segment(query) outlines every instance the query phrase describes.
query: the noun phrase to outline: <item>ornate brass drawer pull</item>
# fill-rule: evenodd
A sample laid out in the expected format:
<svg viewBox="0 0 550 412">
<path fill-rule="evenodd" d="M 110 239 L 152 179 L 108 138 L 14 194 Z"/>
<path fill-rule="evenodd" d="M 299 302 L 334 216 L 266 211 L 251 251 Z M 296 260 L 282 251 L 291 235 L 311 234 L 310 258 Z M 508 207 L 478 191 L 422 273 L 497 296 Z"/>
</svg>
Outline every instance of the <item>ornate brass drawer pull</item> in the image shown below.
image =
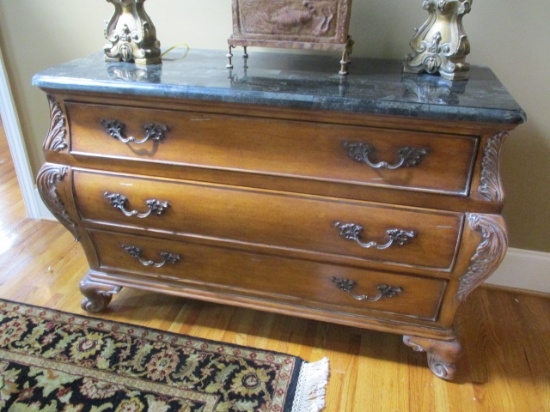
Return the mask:
<svg viewBox="0 0 550 412">
<path fill-rule="evenodd" d="M 124 130 L 126 126 L 122 123 L 116 120 L 101 119 L 103 120 L 99 121 L 109 135 L 123 143 L 127 144 L 129 143 L 142 144 L 148 141 L 159 142 L 165 139 L 165 133 L 169 130 L 167 125 L 150 123 L 144 125 L 143 128 L 145 132 L 145 136 L 143 139 L 139 140 L 132 136 L 128 137 L 123 137 Z"/>
<path fill-rule="evenodd" d="M 408 231 L 400 229 L 388 229 L 386 232 L 389 238 L 388 242 L 380 245 L 375 241 L 365 242 L 361 241 L 360 236 L 364 229 L 362 226 L 352 223 L 345 223 L 337 222 L 333 225 L 339 230 L 339 235 L 345 239 L 354 241 L 362 247 L 365 248 L 369 248 L 373 247 L 379 250 L 383 250 L 388 248 L 394 244 L 402 246 L 408 243 L 412 238 L 416 237 L 416 231 Z"/>
<path fill-rule="evenodd" d="M 405 167 L 412 167 L 417 166 L 421 162 L 423 158 L 429 154 L 428 150 L 424 148 L 402 147 L 397 150 L 399 161 L 393 165 L 385 161 L 381 161 L 377 163 L 372 162 L 369 158 L 376 150 L 373 146 L 365 143 L 344 141 L 342 145 L 344 149 L 351 158 L 357 162 L 364 163 L 375 169 L 386 169 L 393 170 Z"/>
<path fill-rule="evenodd" d="M 365 300 L 369 302 L 375 302 L 383 298 L 392 298 L 403 292 L 403 288 L 384 284 L 377 285 L 378 294 L 376 296 L 360 295 L 356 295 L 352 293 L 353 288 L 355 287 L 356 283 L 355 281 L 349 279 L 332 277 L 331 280 L 339 289 L 347 293 L 355 299 L 361 301 Z"/>
<path fill-rule="evenodd" d="M 115 208 L 120 210 L 124 215 L 129 217 L 146 218 L 152 214 L 155 214 L 159 216 L 165 213 L 167 209 L 170 205 L 167 201 L 160 201 L 156 199 L 150 199 L 146 200 L 145 204 L 149 210 L 147 212 L 141 213 L 136 210 L 127 210 L 126 207 L 128 200 L 124 195 L 117 193 L 113 193 L 105 192 L 104 196 L 109 202 L 111 206 Z"/>
<path fill-rule="evenodd" d="M 159 255 L 164 259 L 159 262 L 155 262 L 152 260 L 146 260 L 142 257 L 143 251 L 141 248 L 131 245 L 122 245 L 122 248 L 132 257 L 140 262 L 144 266 L 152 266 L 156 268 L 160 268 L 166 264 L 174 264 L 178 263 L 181 259 L 181 255 L 167 252 L 160 252 Z"/>
</svg>

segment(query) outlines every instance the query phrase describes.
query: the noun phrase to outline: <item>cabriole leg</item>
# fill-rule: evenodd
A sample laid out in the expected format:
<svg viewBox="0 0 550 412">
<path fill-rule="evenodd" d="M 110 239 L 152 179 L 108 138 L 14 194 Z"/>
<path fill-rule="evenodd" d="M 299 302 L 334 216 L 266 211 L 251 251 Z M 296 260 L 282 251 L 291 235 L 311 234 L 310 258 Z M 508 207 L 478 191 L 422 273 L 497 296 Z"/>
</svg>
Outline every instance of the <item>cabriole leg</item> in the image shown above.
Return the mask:
<svg viewBox="0 0 550 412">
<path fill-rule="evenodd" d="M 88 312 L 93 313 L 101 312 L 107 307 L 111 300 L 113 295 L 119 293 L 121 289 L 121 287 L 101 283 L 93 280 L 86 274 L 79 284 L 81 293 L 86 297 L 82 300 L 81 305 L 82 309 Z"/>
<path fill-rule="evenodd" d="M 410 336 L 404 336 L 403 340 L 406 345 L 419 352 L 426 352 L 430 369 L 437 377 L 447 380 L 453 380 L 455 375 L 456 369 L 455 363 L 461 352 L 461 344 L 455 339 L 450 341 L 446 341 Z"/>
</svg>

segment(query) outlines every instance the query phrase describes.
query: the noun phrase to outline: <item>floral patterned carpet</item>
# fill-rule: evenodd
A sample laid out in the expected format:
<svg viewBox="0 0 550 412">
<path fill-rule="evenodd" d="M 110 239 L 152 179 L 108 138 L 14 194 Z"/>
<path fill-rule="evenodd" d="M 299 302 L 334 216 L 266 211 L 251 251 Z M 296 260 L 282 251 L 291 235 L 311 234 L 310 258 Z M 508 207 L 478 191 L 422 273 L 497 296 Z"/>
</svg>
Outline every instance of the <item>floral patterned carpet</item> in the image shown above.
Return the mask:
<svg viewBox="0 0 550 412">
<path fill-rule="evenodd" d="M 48 309 L 0 300 L 0 411 L 49 411 L 53 412 L 100 411 L 202 412 L 219 411 L 318 411 L 324 408 L 324 396 L 328 375 L 328 359 L 313 363 L 307 363 L 293 356 L 223 343 L 196 339 L 192 337 L 60 312 Z"/>
</svg>

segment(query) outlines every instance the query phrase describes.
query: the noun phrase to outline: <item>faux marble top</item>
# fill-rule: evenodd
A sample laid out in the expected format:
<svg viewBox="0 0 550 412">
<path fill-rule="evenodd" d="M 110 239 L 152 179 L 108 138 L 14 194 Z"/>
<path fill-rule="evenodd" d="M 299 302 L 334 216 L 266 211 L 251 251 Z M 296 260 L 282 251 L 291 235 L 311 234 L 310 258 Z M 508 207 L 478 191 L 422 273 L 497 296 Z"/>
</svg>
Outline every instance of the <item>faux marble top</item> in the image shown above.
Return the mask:
<svg viewBox="0 0 550 412">
<path fill-rule="evenodd" d="M 516 124 L 526 121 L 525 114 L 490 69 L 483 67 L 472 67 L 469 81 L 450 82 L 436 76 L 403 74 L 400 61 L 370 59 L 353 57 L 349 75 L 341 76 L 337 73 L 339 66 L 338 56 L 329 56 L 277 53 L 249 52 L 249 58 L 244 60 L 237 48 L 233 61 L 234 69 L 226 70 L 226 51 L 179 50 L 179 58 L 163 61 L 163 65 L 139 66 L 129 63 L 109 63 L 104 61 L 103 53 L 98 53 L 45 70 L 33 78 L 33 85 L 49 90 L 107 93 L 227 102 L 308 109 L 394 115 L 419 118 Z"/>
</svg>

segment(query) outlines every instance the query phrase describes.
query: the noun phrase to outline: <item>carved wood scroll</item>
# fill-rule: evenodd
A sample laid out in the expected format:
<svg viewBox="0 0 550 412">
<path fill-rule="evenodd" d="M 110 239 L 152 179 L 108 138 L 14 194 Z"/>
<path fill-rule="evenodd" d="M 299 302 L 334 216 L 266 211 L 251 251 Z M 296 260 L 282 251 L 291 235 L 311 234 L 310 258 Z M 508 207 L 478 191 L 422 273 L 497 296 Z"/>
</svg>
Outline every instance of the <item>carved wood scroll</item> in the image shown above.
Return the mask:
<svg viewBox="0 0 550 412">
<path fill-rule="evenodd" d="M 58 187 L 59 183 L 63 181 L 67 174 L 68 167 L 47 163 L 42 166 L 37 177 L 37 186 L 41 197 L 44 203 L 55 217 L 74 235 L 77 241 L 79 237 L 77 230 L 77 227 L 70 217 L 62 200 L 59 194 Z"/>
<path fill-rule="evenodd" d="M 48 95 L 48 99 L 50 110 L 50 126 L 48 134 L 43 145 L 43 150 L 50 151 L 60 152 L 68 148 L 67 137 L 67 122 L 64 114 L 60 107 L 59 102 L 53 97 Z"/>
<path fill-rule="evenodd" d="M 120 292 L 121 288 L 120 286 L 115 286 L 93 280 L 89 273 L 87 273 L 80 282 L 79 287 L 81 292 L 85 297 L 81 302 L 82 309 L 90 313 L 97 313 L 102 311 L 107 307 L 111 300 L 112 296 Z"/>
<path fill-rule="evenodd" d="M 428 363 L 430 369 L 437 377 L 447 380 L 451 380 L 454 378 L 456 371 L 455 363 L 461 353 L 461 345 L 456 339 L 449 341 L 444 341 L 405 335 L 402 340 L 407 346 L 411 347 L 414 351 L 427 353 Z"/>
<path fill-rule="evenodd" d="M 467 272 L 461 277 L 457 297 L 461 302 L 480 284 L 495 271 L 503 259 L 507 250 L 508 240 L 507 232 L 503 218 L 499 215 L 467 214 L 469 226 L 473 230 L 481 233 L 482 239 L 470 261 L 470 265 Z"/>
<path fill-rule="evenodd" d="M 506 132 L 502 132 L 488 139 L 483 151 L 482 167 L 481 169 L 480 186 L 478 191 L 483 200 L 495 202 L 504 202 L 504 193 L 500 177 L 499 163 L 500 159 L 500 151 L 505 139 L 509 134 Z"/>
</svg>

